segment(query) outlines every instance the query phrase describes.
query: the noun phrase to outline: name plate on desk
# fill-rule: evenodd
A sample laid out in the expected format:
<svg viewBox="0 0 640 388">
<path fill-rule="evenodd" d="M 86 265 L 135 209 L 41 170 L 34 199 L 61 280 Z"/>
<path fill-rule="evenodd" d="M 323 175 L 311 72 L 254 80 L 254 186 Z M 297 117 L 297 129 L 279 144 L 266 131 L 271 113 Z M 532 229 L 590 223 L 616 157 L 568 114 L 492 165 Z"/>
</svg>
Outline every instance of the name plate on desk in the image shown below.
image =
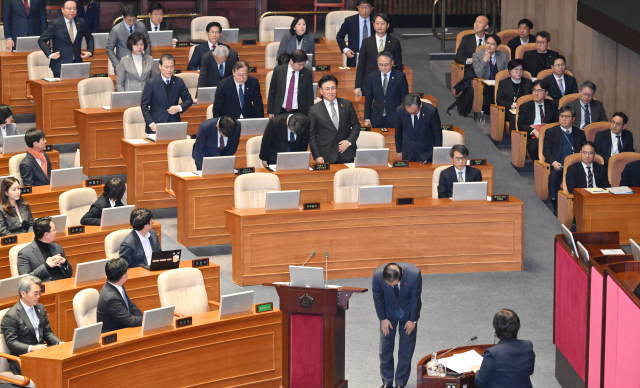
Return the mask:
<svg viewBox="0 0 640 388">
<path fill-rule="evenodd" d="M 266 303 L 257 304 L 256 307 L 256 313 L 261 313 L 271 311 L 273 311 L 273 303 L 271 302 L 268 302 Z"/>
<path fill-rule="evenodd" d="M 196 268 L 205 266 L 209 266 L 209 258 L 205 258 L 201 259 L 196 259 L 192 260 L 192 268 Z"/>
<path fill-rule="evenodd" d="M 31 194 L 32 192 L 32 186 L 26 186 L 24 187 L 20 187 L 20 193 L 23 194 Z"/>
<path fill-rule="evenodd" d="M 497 194 L 492 196 L 492 202 L 508 202 L 509 200 L 509 195 L 503 194 Z"/>
<path fill-rule="evenodd" d="M 190 45 L 191 45 L 189 41 L 177 41 L 176 43 L 176 47 L 190 47 Z"/>
<path fill-rule="evenodd" d="M 441 129 L 443 130 L 447 130 L 451 131 L 453 128 L 453 126 L 451 125 L 441 125 Z"/>
<path fill-rule="evenodd" d="M 487 160 L 485 159 L 470 159 L 469 161 L 469 165 L 472 166 L 480 166 L 487 165 Z"/>
<path fill-rule="evenodd" d="M 319 44 L 321 40 L 321 38 L 314 38 L 314 42 L 315 44 Z"/>
<path fill-rule="evenodd" d="M 363 131 L 371 131 L 371 129 L 372 128 L 368 127 L 364 126 L 366 127 L 360 127 L 360 130 Z"/>
<path fill-rule="evenodd" d="M 326 163 L 317 163 L 316 165 L 315 163 L 313 169 L 317 171 L 329 170 L 330 168 L 330 164 Z"/>
<path fill-rule="evenodd" d="M 49 152 L 53 150 L 52 146 L 50 145 L 46 145 L 45 148 L 45 152 Z"/>
<path fill-rule="evenodd" d="M 101 186 L 102 184 L 102 178 L 92 178 L 94 179 L 89 179 L 85 180 L 85 186 L 88 187 L 97 186 Z"/>
<path fill-rule="evenodd" d="M 397 198 L 396 201 L 396 205 L 413 205 L 414 203 L 414 198 Z"/>
<path fill-rule="evenodd" d="M 244 167 L 238 169 L 238 175 L 248 174 L 249 173 L 253 173 L 255 172 L 255 168 L 253 167 Z"/>
<path fill-rule="evenodd" d="M 317 67 L 316 65 L 316 70 L 319 71 L 329 71 L 331 70 L 331 66 L 329 65 L 318 65 Z"/>
<path fill-rule="evenodd" d="M 106 335 L 102 337 L 102 344 L 103 346 L 117 342 L 117 333 L 113 333 L 113 334 Z"/>
<path fill-rule="evenodd" d="M 392 167 L 395 168 L 405 167 L 409 167 L 409 161 L 402 160 L 400 161 L 393 161 Z"/>
<path fill-rule="evenodd" d="M 320 203 L 307 203 L 303 204 L 303 210 L 316 210 L 320 209 Z"/>
<path fill-rule="evenodd" d="M 249 67 L 248 69 L 248 73 L 257 73 L 257 68 L 255 67 Z"/>
<path fill-rule="evenodd" d="M 174 74 L 173 72 L 174 75 L 181 74 L 182 71 L 180 70 L 174 70 Z"/>
<path fill-rule="evenodd" d="M 100 78 L 104 78 L 108 77 L 108 74 L 106 73 L 99 73 L 95 74 L 91 77 Z"/>
<path fill-rule="evenodd" d="M 254 39 L 243 39 L 242 41 L 242 45 L 256 45 L 256 40 Z"/>
<path fill-rule="evenodd" d="M 68 235 L 80 234 L 85 232 L 85 226 L 83 225 L 80 226 L 68 227 L 67 232 Z"/>
<path fill-rule="evenodd" d="M 0 241 L 0 245 L 3 245 L 1 246 L 16 244 L 18 239 L 17 235 L 14 235 L 10 236 L 2 237 Z"/>
<path fill-rule="evenodd" d="M 182 317 L 184 318 L 180 318 L 176 319 L 176 328 L 180 328 L 186 326 L 192 325 L 192 317 Z"/>
</svg>

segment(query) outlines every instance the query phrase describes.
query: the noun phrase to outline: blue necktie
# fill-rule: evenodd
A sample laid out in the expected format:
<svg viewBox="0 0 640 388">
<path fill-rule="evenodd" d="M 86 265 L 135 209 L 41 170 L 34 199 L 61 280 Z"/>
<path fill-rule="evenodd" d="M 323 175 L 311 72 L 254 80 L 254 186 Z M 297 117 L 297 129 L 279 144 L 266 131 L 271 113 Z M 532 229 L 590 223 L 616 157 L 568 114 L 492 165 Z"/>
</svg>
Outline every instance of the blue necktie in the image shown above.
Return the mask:
<svg viewBox="0 0 640 388">
<path fill-rule="evenodd" d="M 132 26 L 129 26 L 129 32 L 132 33 L 133 31 Z"/>
<path fill-rule="evenodd" d="M 239 85 L 239 87 L 238 91 L 240 103 L 241 109 L 243 108 L 244 100 L 243 85 Z"/>
<path fill-rule="evenodd" d="M 396 311 L 396 315 L 399 319 L 403 318 L 404 314 L 404 311 L 400 308 L 399 307 Z M 397 298 L 399 298 L 400 290 L 397 284 L 392 288 L 394 288 L 394 292 Z"/>
<path fill-rule="evenodd" d="M 220 64 L 222 65 L 219 65 L 219 73 L 221 78 L 225 77 L 224 76 L 224 64 Z"/>
<path fill-rule="evenodd" d="M 294 133 L 290 131 L 289 138 L 289 143 L 288 147 L 287 152 L 291 152 L 291 148 L 294 144 L 296 140 Z"/>
</svg>

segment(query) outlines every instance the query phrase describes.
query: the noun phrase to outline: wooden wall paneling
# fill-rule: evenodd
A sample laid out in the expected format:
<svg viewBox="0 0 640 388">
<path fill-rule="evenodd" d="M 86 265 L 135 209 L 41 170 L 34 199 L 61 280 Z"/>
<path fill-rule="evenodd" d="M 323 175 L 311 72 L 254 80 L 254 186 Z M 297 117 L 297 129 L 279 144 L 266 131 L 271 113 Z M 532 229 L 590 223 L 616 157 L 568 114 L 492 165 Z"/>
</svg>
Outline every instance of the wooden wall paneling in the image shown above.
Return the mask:
<svg viewBox="0 0 640 388">
<path fill-rule="evenodd" d="M 574 19 L 566 16 L 568 15 L 572 15 L 574 11 L 573 12 L 572 1 L 562 0 L 559 9 L 560 18 L 559 23 L 559 30 L 558 35 L 555 40 L 558 51 L 561 51 L 568 61 L 569 61 L 568 54 L 572 52 L 573 46 L 573 41 Z M 575 64 L 568 62 L 566 67 L 572 72 Z"/>
<path fill-rule="evenodd" d="M 631 108 L 635 108 L 634 97 L 635 93 L 634 82 L 635 77 L 629 77 L 632 73 L 631 68 L 637 65 L 631 63 L 631 57 L 630 59 L 631 50 L 621 46 L 617 49 L 617 60 L 615 70 L 616 95 L 618 96 L 616 99 L 616 111 L 628 112 L 632 112 Z M 627 128 L 630 129 L 632 125 Z"/>
<path fill-rule="evenodd" d="M 560 43 L 559 36 L 559 16 L 560 4 L 563 0 L 547 0 L 545 4 L 544 13 L 545 17 L 544 18 L 545 30 L 551 34 L 550 48 L 555 51 L 563 51 Z"/>
<path fill-rule="evenodd" d="M 617 62 L 617 56 L 618 44 L 609 38 L 601 34 L 597 34 L 604 44 L 604 49 L 602 59 L 602 65 L 604 93 L 600 95 L 606 110 L 608 119 L 611 119 L 611 115 L 616 111 L 617 101 L 617 85 L 615 73 Z M 600 88 L 598 83 L 598 93 L 600 93 Z"/>
<path fill-rule="evenodd" d="M 640 91 L 640 77 L 635 76 L 640 72 L 640 55 L 622 46 L 621 49 L 625 49 L 630 53 L 629 70 L 627 77 L 623 82 L 627 84 L 632 84 L 630 90 L 628 101 L 630 101 L 630 106 L 626 112 L 629 116 L 630 123 L 627 128 L 632 131 L 636 139 L 640 139 Z M 638 151 L 640 148 L 640 144 L 633 147 Z"/>
<path fill-rule="evenodd" d="M 525 1 L 525 5 L 523 11 L 524 13 L 520 16 L 522 16 L 513 21 L 513 23 L 517 23 L 517 21 L 523 18 L 529 18 L 530 15 L 535 15 L 535 0 L 523 0 Z M 536 32 L 541 29 L 540 28 L 540 24 L 536 25 L 535 21 L 534 24 L 534 32 Z"/>
<path fill-rule="evenodd" d="M 534 18 L 532 19 L 534 26 L 537 25 L 536 31 L 540 31 L 546 28 L 545 19 L 545 4 L 546 0 L 535 0 L 535 13 L 531 15 Z"/>
</svg>

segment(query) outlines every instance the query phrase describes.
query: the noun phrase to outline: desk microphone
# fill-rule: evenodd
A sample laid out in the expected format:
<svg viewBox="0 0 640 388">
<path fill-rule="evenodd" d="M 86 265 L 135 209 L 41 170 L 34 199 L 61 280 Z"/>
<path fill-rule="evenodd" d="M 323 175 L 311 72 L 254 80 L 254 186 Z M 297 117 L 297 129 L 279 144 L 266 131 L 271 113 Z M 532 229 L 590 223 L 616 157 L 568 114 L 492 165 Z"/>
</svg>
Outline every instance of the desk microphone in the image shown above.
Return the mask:
<svg viewBox="0 0 640 388">
<path fill-rule="evenodd" d="M 460 347 L 461 346 L 473 341 L 477 340 L 478 337 L 474 335 L 470 339 L 466 340 L 462 343 L 458 345 L 444 353 L 440 355 L 439 354 L 439 358 L 442 358 L 442 356 Z"/>
<path fill-rule="evenodd" d="M 328 261 L 329 253 L 327 252 L 325 252 L 325 288 L 328 281 Z"/>
<path fill-rule="evenodd" d="M 316 255 L 316 252 L 314 251 L 313 250 L 308 258 L 302 265 L 303 266 L 313 257 Z"/>
</svg>

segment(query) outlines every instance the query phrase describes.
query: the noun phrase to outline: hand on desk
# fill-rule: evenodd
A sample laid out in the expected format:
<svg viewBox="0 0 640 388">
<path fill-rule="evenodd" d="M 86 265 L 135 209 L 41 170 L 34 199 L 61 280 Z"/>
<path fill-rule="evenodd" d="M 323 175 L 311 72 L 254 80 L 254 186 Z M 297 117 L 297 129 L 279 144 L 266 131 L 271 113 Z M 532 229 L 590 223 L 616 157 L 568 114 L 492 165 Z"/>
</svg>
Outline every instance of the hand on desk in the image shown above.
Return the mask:
<svg viewBox="0 0 640 388">
<path fill-rule="evenodd" d="M 393 330 L 393 328 L 389 320 L 387 319 L 385 319 L 381 321 L 381 329 L 384 335 L 385 336 L 389 334 L 389 329 Z"/>
<path fill-rule="evenodd" d="M 268 167 L 268 162 L 263 160 L 262 163 L 263 167 L 266 167 L 264 168 Z"/>
<path fill-rule="evenodd" d="M 471 369 L 472 372 L 475 373 L 480 369 L 480 365 L 474 365 L 476 366 L 472 366 Z"/>
<path fill-rule="evenodd" d="M 321 164 L 325 163 L 323 157 L 319 157 L 315 159 L 315 161 L 317 164 Z"/>
<path fill-rule="evenodd" d="M 52 54 L 50 58 L 51 59 L 59 59 L 60 57 L 60 52 L 56 52 Z"/>
<path fill-rule="evenodd" d="M 152 132 L 156 132 L 156 125 L 155 123 L 149 126 L 152 131 Z"/>
<path fill-rule="evenodd" d="M 5 42 L 6 49 L 7 51 L 11 51 L 13 49 L 14 43 L 12 39 L 7 39 Z"/>
<path fill-rule="evenodd" d="M 407 321 L 404 328 L 407 335 L 410 335 L 415 328 L 415 324 L 416 325 L 413 321 Z"/>
<path fill-rule="evenodd" d="M 168 113 L 172 115 L 180 112 L 180 107 L 176 105 L 175 106 L 171 106 L 167 111 L 168 111 Z"/>
<path fill-rule="evenodd" d="M 92 55 L 92 53 L 88 52 L 84 51 L 86 52 L 81 52 L 81 58 L 85 59 L 91 57 Z"/>
<path fill-rule="evenodd" d="M 362 96 L 362 92 L 360 88 L 356 88 L 355 90 L 354 88 L 354 94 L 356 97 L 360 97 Z"/>
<path fill-rule="evenodd" d="M 339 143 L 339 147 L 338 148 L 340 153 L 342 153 L 347 150 L 347 149 L 350 145 L 348 141 L 346 140 L 344 140 Z"/>
<path fill-rule="evenodd" d="M 29 352 L 32 352 L 40 350 L 47 348 L 47 345 L 41 344 L 43 345 L 34 345 L 30 346 Z"/>
</svg>

